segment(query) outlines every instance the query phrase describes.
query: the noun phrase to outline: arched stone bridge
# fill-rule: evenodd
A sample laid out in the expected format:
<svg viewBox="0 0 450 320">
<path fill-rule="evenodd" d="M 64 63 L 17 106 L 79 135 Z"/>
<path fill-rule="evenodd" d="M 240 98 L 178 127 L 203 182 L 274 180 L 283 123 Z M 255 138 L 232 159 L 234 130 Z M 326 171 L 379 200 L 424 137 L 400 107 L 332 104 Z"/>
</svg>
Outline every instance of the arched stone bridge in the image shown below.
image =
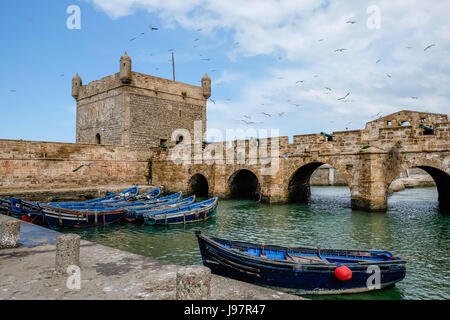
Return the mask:
<svg viewBox="0 0 450 320">
<path fill-rule="evenodd" d="M 270 203 L 305 202 L 308 198 L 310 191 L 309 179 L 314 171 L 323 164 L 329 164 L 342 173 L 346 180 L 350 189 L 353 208 L 371 211 L 384 211 L 387 207 L 387 196 L 389 184 L 405 170 L 412 167 L 418 167 L 429 173 L 435 181 L 438 189 L 440 204 L 445 208 L 450 208 L 450 126 L 448 115 L 409 111 L 401 111 L 367 123 L 365 129 L 352 131 L 334 132 L 332 138 L 319 134 L 294 136 L 292 144 L 287 137 L 215 143 L 204 145 L 185 145 L 192 154 L 179 161 L 174 161 L 173 153 L 176 147 L 166 149 L 154 148 L 151 163 L 151 176 L 153 184 L 164 186 L 167 191 L 190 190 L 203 195 L 217 195 L 222 198 L 239 197 L 254 197 Z M 203 161 L 194 161 L 194 150 L 200 151 L 203 155 Z M 234 159 L 223 158 L 234 153 Z"/>
</svg>

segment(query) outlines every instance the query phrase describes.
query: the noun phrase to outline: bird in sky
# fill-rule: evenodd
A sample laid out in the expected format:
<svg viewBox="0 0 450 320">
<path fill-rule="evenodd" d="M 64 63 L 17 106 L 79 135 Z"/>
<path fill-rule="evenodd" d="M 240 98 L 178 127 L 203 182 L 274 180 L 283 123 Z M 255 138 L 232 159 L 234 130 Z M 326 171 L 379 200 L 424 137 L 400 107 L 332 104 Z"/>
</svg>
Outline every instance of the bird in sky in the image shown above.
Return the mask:
<svg viewBox="0 0 450 320">
<path fill-rule="evenodd" d="M 245 115 L 242 116 L 246 118 L 248 119 L 251 119 L 251 116 Z"/>
<path fill-rule="evenodd" d="M 94 165 L 106 168 L 107 166 L 95 164 L 93 163 L 86 163 L 88 164 L 84 164 L 73 170 L 73 172 L 77 172 L 78 171 L 84 167 L 87 167 L 96 166 Z"/>
<path fill-rule="evenodd" d="M 357 22 L 355 21 L 350 20 L 345 23 L 349 24 L 354 24 Z"/>
<path fill-rule="evenodd" d="M 136 37 L 135 37 L 131 39 L 129 40 L 132 41 L 136 40 Z"/>
<path fill-rule="evenodd" d="M 299 80 L 301 81 L 297 81 L 296 84 L 303 83 L 304 83 L 304 80 Z"/>
<path fill-rule="evenodd" d="M 415 97 L 411 97 L 411 99 L 413 99 L 417 100 L 419 98 L 417 97 L 413 96 Z"/>
<path fill-rule="evenodd" d="M 286 153 L 282 155 L 280 155 L 280 157 L 285 159 L 288 160 L 289 156 L 294 155 L 291 153 Z"/>
<path fill-rule="evenodd" d="M 205 61 L 209 61 L 212 59 L 208 58 L 203 58 L 201 60 Z"/>
<path fill-rule="evenodd" d="M 195 41 L 199 41 L 201 39 L 197 38 L 195 39 L 193 40 Z"/>
<path fill-rule="evenodd" d="M 284 77 L 278 77 L 278 79 L 284 79 Z"/>
<path fill-rule="evenodd" d="M 152 31 L 157 31 L 158 29 L 158 28 L 150 26 L 149 25 L 149 29 Z"/>
<path fill-rule="evenodd" d="M 297 107 L 301 107 L 303 105 L 297 104 L 292 104 Z"/>
<path fill-rule="evenodd" d="M 15 90 L 10 90 L 10 92 L 14 93 L 18 91 Z"/>
<path fill-rule="evenodd" d="M 336 49 L 335 52 L 343 52 L 343 51 L 348 49 L 343 48 L 338 48 L 340 49 Z"/>
<path fill-rule="evenodd" d="M 375 115 L 371 116 L 371 118 L 375 118 L 381 115 L 381 112 L 380 112 Z"/>
<path fill-rule="evenodd" d="M 348 92 L 344 97 L 336 99 L 339 100 L 343 100 L 347 98 L 350 94 L 350 92 Z"/>
<path fill-rule="evenodd" d="M 378 64 L 381 60 L 382 59 L 379 59 L 375 62 Z"/>
<path fill-rule="evenodd" d="M 321 42 L 325 40 L 324 39 L 320 39 L 317 41 Z"/>
<path fill-rule="evenodd" d="M 432 44 L 430 45 L 425 48 L 424 47 L 424 51 L 425 51 L 437 45 L 433 44 Z"/>
<path fill-rule="evenodd" d="M 60 77 L 64 77 L 64 74 L 60 74 Z"/>
<path fill-rule="evenodd" d="M 391 78 L 391 75 L 389 74 L 387 74 L 387 77 Z"/>
<path fill-rule="evenodd" d="M 204 29 L 200 28 L 195 31 L 199 32 L 203 30 Z"/>
<path fill-rule="evenodd" d="M 251 124 L 255 124 L 256 123 L 252 121 L 240 120 L 243 122 L 247 125 Z"/>
<path fill-rule="evenodd" d="M 277 114 L 280 116 L 281 118 L 285 113 L 286 112 L 282 112 Z"/>
<path fill-rule="evenodd" d="M 410 46 L 405 47 L 408 49 L 412 49 L 414 47 Z"/>
<path fill-rule="evenodd" d="M 326 90 L 331 91 L 332 91 L 332 89 L 328 87 L 325 87 Z"/>
<path fill-rule="evenodd" d="M 267 113 L 263 112 L 260 113 L 269 117 L 271 117 L 271 115 Z"/>
<path fill-rule="evenodd" d="M 215 104 L 216 104 L 216 101 L 211 98 L 209 100 Z"/>
</svg>

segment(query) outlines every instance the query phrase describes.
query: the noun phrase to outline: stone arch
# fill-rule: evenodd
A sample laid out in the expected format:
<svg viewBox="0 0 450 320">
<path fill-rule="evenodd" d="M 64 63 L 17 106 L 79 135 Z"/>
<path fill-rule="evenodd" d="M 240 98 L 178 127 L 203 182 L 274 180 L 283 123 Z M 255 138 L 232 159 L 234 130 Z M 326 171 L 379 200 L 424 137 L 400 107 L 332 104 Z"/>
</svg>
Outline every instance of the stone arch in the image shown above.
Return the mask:
<svg viewBox="0 0 450 320">
<path fill-rule="evenodd" d="M 100 145 L 101 145 L 101 136 L 98 132 L 95 137 L 95 144 Z"/>
<path fill-rule="evenodd" d="M 188 183 L 189 189 L 191 194 L 194 194 L 199 197 L 208 197 L 209 195 L 209 184 L 207 178 L 202 174 L 198 173 L 193 175 L 190 179 Z"/>
<path fill-rule="evenodd" d="M 295 169 L 291 174 L 287 182 L 287 196 L 288 202 L 293 203 L 306 203 L 311 195 L 310 186 L 310 179 L 313 173 L 320 167 L 325 164 L 331 165 L 334 169 L 339 171 L 344 177 L 351 191 L 351 182 L 348 177 L 348 174 L 337 166 L 332 165 L 331 163 L 319 161 L 315 161 L 303 165 Z"/>
<path fill-rule="evenodd" d="M 440 162 L 431 160 L 427 161 L 410 161 L 406 160 L 402 162 L 400 167 L 402 171 L 412 168 L 418 168 L 429 174 L 433 179 L 436 185 L 438 193 L 438 200 L 442 208 L 449 212 L 450 208 L 450 175 L 448 172 L 448 168 L 444 168 Z M 391 177 L 387 180 L 386 189 L 388 189 L 391 184 L 397 177 Z"/>
<path fill-rule="evenodd" d="M 241 169 L 236 171 L 232 174 L 228 180 L 227 185 L 227 193 L 230 198 L 241 199 L 251 199 L 260 201 L 262 197 L 261 182 L 256 174 L 252 171 L 248 169 Z"/>
</svg>

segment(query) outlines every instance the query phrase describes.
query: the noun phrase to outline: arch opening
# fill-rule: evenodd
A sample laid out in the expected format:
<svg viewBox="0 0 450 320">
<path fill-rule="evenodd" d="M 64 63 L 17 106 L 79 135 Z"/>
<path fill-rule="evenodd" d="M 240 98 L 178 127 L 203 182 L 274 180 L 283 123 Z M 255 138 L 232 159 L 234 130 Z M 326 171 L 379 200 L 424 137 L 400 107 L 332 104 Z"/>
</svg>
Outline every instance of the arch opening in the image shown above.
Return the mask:
<svg viewBox="0 0 450 320">
<path fill-rule="evenodd" d="M 101 143 L 101 137 L 99 133 L 97 133 L 95 137 L 95 143 L 98 145 L 102 144 Z"/>
<path fill-rule="evenodd" d="M 201 174 L 194 174 L 196 175 L 192 176 L 189 182 L 189 186 L 191 194 L 195 194 L 198 197 L 208 197 L 209 193 L 209 185 L 207 180 L 205 176 Z"/>
<path fill-rule="evenodd" d="M 448 211 L 450 210 L 450 175 L 443 170 L 430 166 L 414 166 L 401 173 L 399 178 L 393 180 L 388 187 L 388 193 L 389 195 L 395 192 L 404 190 L 406 188 L 415 188 L 434 187 L 437 189 L 438 199 L 441 209 Z"/>
<path fill-rule="evenodd" d="M 257 177 L 254 173 L 249 170 L 244 169 L 236 172 L 229 178 L 228 185 L 228 191 L 230 198 L 235 199 L 245 199 L 256 200 L 260 201 L 262 196 L 261 191 L 261 186 L 259 181 Z"/>
<path fill-rule="evenodd" d="M 323 162 L 315 162 L 304 165 L 296 170 L 289 180 L 288 185 L 288 203 L 307 203 L 311 196 L 311 186 L 349 186 L 344 176 L 335 168 Z"/>
</svg>

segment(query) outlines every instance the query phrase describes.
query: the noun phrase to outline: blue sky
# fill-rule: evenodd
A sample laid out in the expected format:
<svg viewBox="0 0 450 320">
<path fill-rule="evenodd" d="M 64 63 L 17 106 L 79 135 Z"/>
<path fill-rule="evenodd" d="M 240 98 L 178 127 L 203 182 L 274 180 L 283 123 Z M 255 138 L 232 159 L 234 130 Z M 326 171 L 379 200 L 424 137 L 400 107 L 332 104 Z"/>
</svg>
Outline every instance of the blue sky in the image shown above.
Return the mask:
<svg viewBox="0 0 450 320">
<path fill-rule="evenodd" d="M 175 50 L 177 81 L 198 85 L 203 74 L 207 72 L 213 80 L 213 101 L 208 101 L 208 128 L 223 130 L 230 128 L 279 129 L 281 135 L 304 134 L 325 131 L 360 129 L 378 114 L 384 115 L 403 109 L 449 113 L 450 57 L 450 27 L 449 22 L 450 4 L 436 1 L 350 1 L 280 0 L 216 1 L 194 0 L 179 1 L 141 0 L 27 1 L 18 0 L 0 2 L 0 28 L 2 37 L 0 91 L 0 139 L 75 142 L 75 102 L 71 95 L 71 79 L 78 71 L 84 84 L 118 72 L 120 57 L 126 50 L 133 60 L 133 70 L 168 79 L 172 77 L 169 48 Z M 81 30 L 70 30 L 66 27 L 67 9 L 72 4 L 81 8 Z M 380 10 L 380 29 L 370 29 L 366 22 L 373 15 L 366 10 L 374 3 Z M 149 26 L 159 27 L 158 31 L 150 31 Z M 246 126 L 242 120 L 256 122 Z M 347 99 L 338 100 L 349 92 Z M 429 44 L 436 45 L 424 51 Z M 339 48 L 347 49 L 336 53 Z"/>
</svg>

